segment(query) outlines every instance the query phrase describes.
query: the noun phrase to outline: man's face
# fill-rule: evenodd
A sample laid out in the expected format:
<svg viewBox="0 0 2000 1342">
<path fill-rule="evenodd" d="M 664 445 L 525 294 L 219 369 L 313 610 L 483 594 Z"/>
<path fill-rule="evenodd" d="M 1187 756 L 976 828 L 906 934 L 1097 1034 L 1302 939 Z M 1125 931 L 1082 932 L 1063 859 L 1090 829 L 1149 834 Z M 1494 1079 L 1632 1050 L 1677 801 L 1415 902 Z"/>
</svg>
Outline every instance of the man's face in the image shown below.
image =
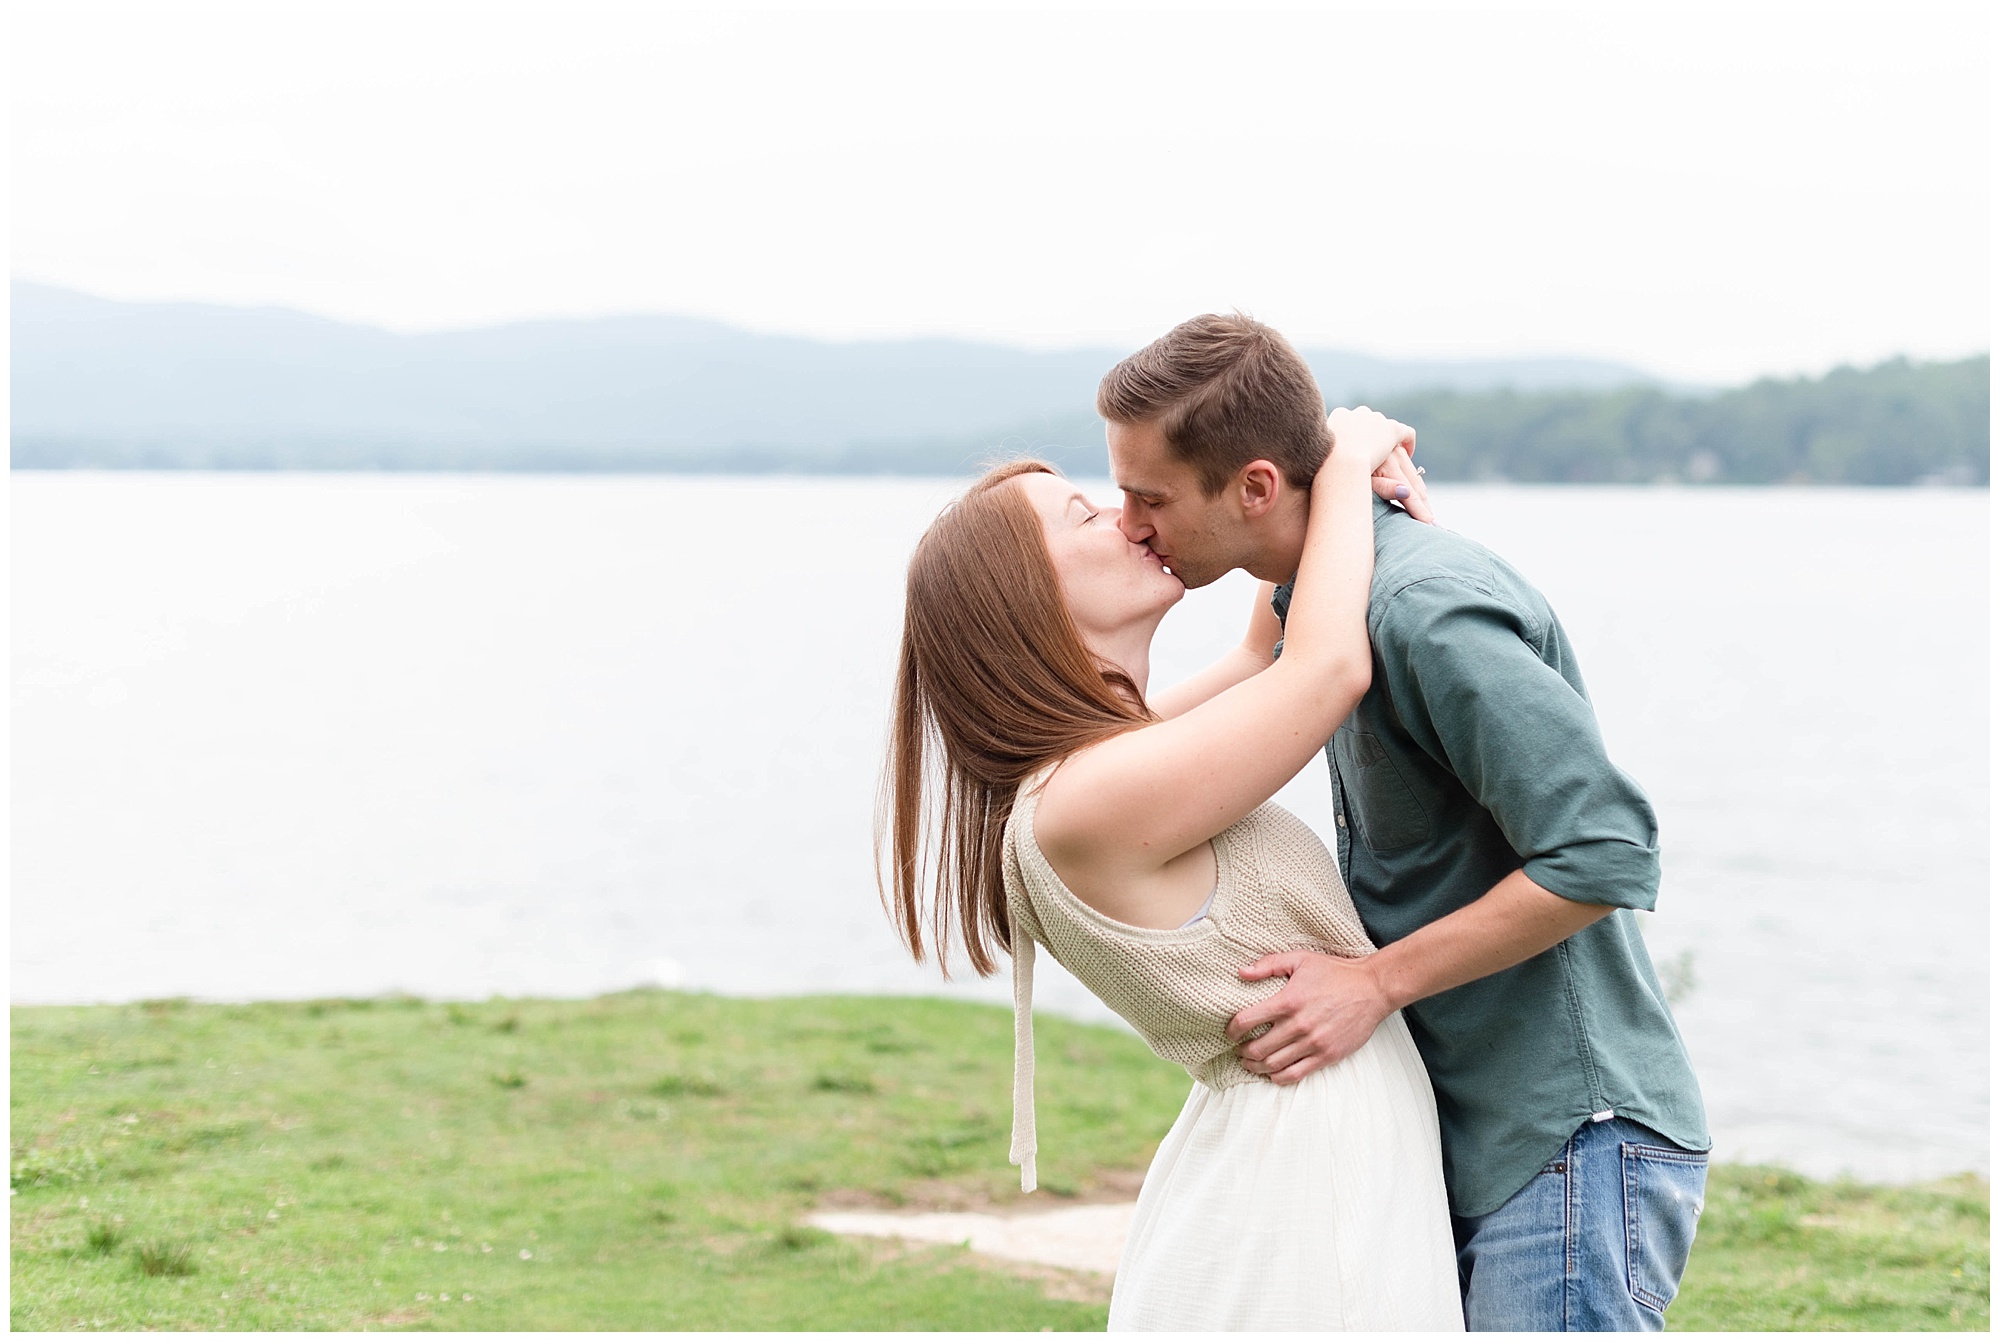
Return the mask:
<svg viewBox="0 0 2000 1342">
<path fill-rule="evenodd" d="M 1204 495 L 1193 467 L 1177 459 L 1156 425 L 1108 423 L 1107 438 L 1112 476 L 1126 499 L 1119 525 L 1128 539 L 1147 545 L 1188 589 L 1210 584 L 1241 563 L 1233 554 L 1241 522 L 1227 506 L 1227 489 L 1212 499 Z"/>
</svg>

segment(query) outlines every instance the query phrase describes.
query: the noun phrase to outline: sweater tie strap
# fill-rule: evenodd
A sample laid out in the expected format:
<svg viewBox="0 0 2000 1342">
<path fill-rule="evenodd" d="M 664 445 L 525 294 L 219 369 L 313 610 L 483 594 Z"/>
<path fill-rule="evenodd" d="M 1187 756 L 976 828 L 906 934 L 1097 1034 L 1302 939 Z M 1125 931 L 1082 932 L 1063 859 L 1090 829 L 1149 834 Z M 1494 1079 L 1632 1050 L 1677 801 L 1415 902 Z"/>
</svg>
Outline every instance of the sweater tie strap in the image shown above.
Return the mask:
<svg viewBox="0 0 2000 1342">
<path fill-rule="evenodd" d="M 1021 1168 L 1022 1192 L 1033 1192 L 1037 1185 L 1036 1160 L 1037 1147 L 1034 1090 L 1034 1047 L 1032 1017 L 1033 974 L 1036 951 L 1035 941 L 1017 921 L 1012 946 L 1012 965 L 1015 1048 L 1013 1098 L 1013 1126 L 1009 1162 Z"/>
</svg>

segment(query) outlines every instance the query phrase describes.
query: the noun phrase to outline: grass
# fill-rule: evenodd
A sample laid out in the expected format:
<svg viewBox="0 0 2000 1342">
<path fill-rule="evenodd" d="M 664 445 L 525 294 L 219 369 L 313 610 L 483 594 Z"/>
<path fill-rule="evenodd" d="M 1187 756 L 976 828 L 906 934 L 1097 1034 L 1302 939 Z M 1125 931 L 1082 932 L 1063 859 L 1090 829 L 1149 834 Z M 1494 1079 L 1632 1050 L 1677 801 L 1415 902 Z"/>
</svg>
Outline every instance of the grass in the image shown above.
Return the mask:
<svg viewBox="0 0 2000 1342">
<path fill-rule="evenodd" d="M 217 1006 L 167 1002 L 125 1007 L 17 1008 L 12 1012 L 12 1323 L 15 1328 L 883 1329 L 1097 1329 L 1103 1304 L 1051 1298 L 1043 1284 L 978 1265 L 957 1249 L 894 1255 L 798 1226 L 801 1213 L 829 1199 L 886 1206 L 1018 1199 L 1018 1173 L 1005 1164 L 1012 1027 L 1004 1010 L 926 1000 L 819 999 L 761 1002 L 645 991 L 582 1002 L 520 1001 L 443 1005 L 409 999 Z M 1045 1184 L 1063 1194 L 1090 1193 L 1100 1172 L 1140 1168 L 1184 1097 L 1186 1082 L 1127 1035 L 1052 1019 L 1039 1022 Z"/>
<path fill-rule="evenodd" d="M 1670 1328 L 1706 1330 L 1827 1331 L 1987 1330 L 1990 1326 L 1989 1185 L 1970 1176 L 1911 1187 L 1875 1187 L 1845 1183 L 1815 1183 L 1783 1170 L 1724 1166 L 1712 1172 L 1693 1259 L 1679 1298 L 1669 1311 Z"/>
<path fill-rule="evenodd" d="M 1016 1173 L 1005 1164 L 1012 1029 L 1005 1010 L 935 1000 L 832 998 L 756 1001 L 642 991 L 591 1000 L 429 1004 L 411 998 L 233 1006 L 159 1002 L 124 1007 L 17 1008 L 12 1012 L 12 1325 L 18 1329 L 1100 1329 L 1104 1305 L 949 1249 L 893 1253 L 798 1225 L 817 1204 L 955 1206 L 1018 1201 Z M 1903 1190 L 1816 1184 L 1772 1170 L 1717 1169 L 1694 1260 L 1670 1324 L 1707 1329 L 1987 1328 L 1987 1185 L 1970 1179 Z M 1043 1201 L 1126 1190 L 1184 1099 L 1186 1081 L 1121 1032 L 1038 1018 Z"/>
<path fill-rule="evenodd" d="M 145 1276 L 154 1277 L 168 1276 L 177 1277 L 190 1275 L 194 1271 L 192 1245 L 185 1241 L 150 1240 L 137 1246 L 133 1255 L 137 1266 Z"/>
<path fill-rule="evenodd" d="M 89 1253 L 99 1256 L 107 1255 L 115 1251 L 124 1239 L 124 1227 L 111 1219 L 97 1218 L 90 1223 L 85 1236 L 85 1247 Z"/>
</svg>

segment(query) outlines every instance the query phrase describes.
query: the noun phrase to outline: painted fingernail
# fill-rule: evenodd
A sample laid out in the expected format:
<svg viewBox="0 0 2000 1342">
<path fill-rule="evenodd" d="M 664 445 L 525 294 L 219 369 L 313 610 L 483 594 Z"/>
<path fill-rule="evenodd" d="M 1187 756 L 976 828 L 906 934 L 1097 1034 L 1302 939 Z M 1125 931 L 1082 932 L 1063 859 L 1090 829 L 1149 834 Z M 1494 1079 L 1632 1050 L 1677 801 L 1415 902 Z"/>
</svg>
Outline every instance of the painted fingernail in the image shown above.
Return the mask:
<svg viewBox="0 0 2000 1342">
<path fill-rule="evenodd" d="M 1410 496 L 1410 491 L 1407 485 L 1397 485 L 1395 491 L 1395 495 L 1398 500 L 1407 500 Z"/>
</svg>

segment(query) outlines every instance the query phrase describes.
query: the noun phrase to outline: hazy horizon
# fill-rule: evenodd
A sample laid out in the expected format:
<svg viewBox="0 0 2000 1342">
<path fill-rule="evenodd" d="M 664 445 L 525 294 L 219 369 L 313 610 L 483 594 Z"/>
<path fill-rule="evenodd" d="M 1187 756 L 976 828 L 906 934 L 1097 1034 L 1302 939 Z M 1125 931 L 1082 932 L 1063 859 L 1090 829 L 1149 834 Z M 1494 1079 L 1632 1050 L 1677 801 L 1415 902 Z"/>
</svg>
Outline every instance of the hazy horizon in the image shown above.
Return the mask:
<svg viewBox="0 0 2000 1342">
<path fill-rule="evenodd" d="M 717 317 L 659 307 L 609 308 L 591 311 L 556 311 L 499 319 L 429 325 L 398 325 L 382 321 L 353 318 L 294 304 L 237 302 L 202 296 L 170 296 L 127 298 L 13 273 L 9 284 L 135 307 L 176 307 L 299 316 L 399 337 L 450 336 L 529 326 L 627 321 L 669 321 L 734 334 L 834 345 L 883 345 L 932 342 L 987 346 L 1034 354 L 1111 353 L 1129 349 L 1103 341 L 1079 340 L 1069 344 L 1034 344 L 1025 341 L 924 331 L 900 335 L 819 336 L 786 329 L 765 329 Z M 1342 347 L 1337 352 L 1389 363 L 1438 364 L 1465 363 L 1572 363 L 1623 367 L 1647 380 L 1665 385 L 1707 386 L 1703 384 L 1679 384 L 1640 365 L 1589 357 L 1567 349 L 1473 352 L 1457 355 L 1402 355 L 1359 347 Z M 1983 348 L 1963 352 L 1969 357 L 1988 352 Z"/>
<path fill-rule="evenodd" d="M 685 311 L 645 308 L 550 312 L 510 318 L 423 326 L 406 326 L 346 317 L 291 304 L 234 302 L 199 296 L 171 296 L 128 299 L 13 273 L 8 283 L 129 306 L 176 307 L 298 316 L 398 337 L 466 335 L 519 327 L 629 321 L 663 321 L 712 328 L 715 332 L 835 346 L 880 346 L 929 343 L 961 344 L 1048 355 L 1115 353 L 1119 347 L 1081 339 L 1073 343 L 1040 345 L 1001 338 L 983 338 L 945 332 L 824 337 L 783 329 L 766 329 Z M 1775 370 L 1754 373 L 1730 384 L 1680 381 L 1629 361 L 1601 359 L 1564 349 L 1470 351 L 1457 354 L 1409 355 L 1361 346 L 1322 351 L 1388 364 L 1437 365 L 1571 364 L 1626 369 L 1643 381 L 1684 391 L 1701 392 L 1763 380 L 1821 376 L 1837 367 L 1866 367 L 1902 358 L 1914 362 L 1948 362 L 1990 354 L 1988 343 L 1936 356 L 1894 349 L 1874 359 L 1840 361 L 1822 368 Z"/>
</svg>

